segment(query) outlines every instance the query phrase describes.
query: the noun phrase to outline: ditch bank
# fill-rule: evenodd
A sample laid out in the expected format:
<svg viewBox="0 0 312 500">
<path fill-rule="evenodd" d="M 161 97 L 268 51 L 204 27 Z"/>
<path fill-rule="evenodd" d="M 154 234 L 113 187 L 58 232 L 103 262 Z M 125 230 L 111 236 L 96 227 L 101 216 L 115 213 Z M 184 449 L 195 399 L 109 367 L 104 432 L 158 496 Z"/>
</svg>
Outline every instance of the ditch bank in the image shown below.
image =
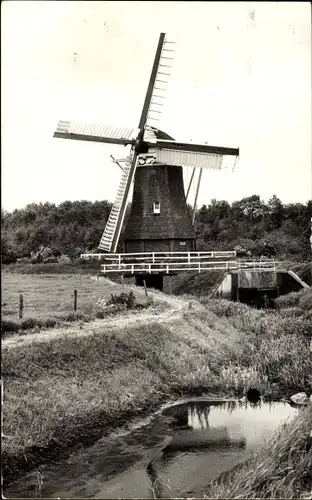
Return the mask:
<svg viewBox="0 0 312 500">
<path fill-rule="evenodd" d="M 175 403 L 163 406 L 144 420 L 140 419 L 130 426 L 117 429 L 96 441 L 93 445 L 74 451 L 67 459 L 59 457 L 53 464 L 42 461 L 41 466 L 5 488 L 5 493 L 9 498 L 43 496 L 47 498 L 64 497 L 120 498 L 125 496 L 129 498 L 148 497 L 152 496 L 157 498 L 203 496 L 208 483 L 223 475 L 223 485 L 227 476 L 240 466 L 241 472 L 244 463 L 248 463 L 259 450 L 266 440 L 272 446 L 274 432 L 284 424 L 300 419 L 303 410 L 291 406 L 285 402 L 270 402 L 262 399 L 256 403 L 203 396 L 179 400 Z M 300 433 L 305 435 L 307 426 L 301 423 Z M 305 416 L 312 422 L 312 411 Z M 305 477 L 303 487 L 308 487 L 308 478 Z M 304 457 L 306 468 L 308 465 L 308 456 Z M 294 438 L 292 453 L 296 450 Z M 265 480 L 270 481 L 270 472 Z"/>
</svg>

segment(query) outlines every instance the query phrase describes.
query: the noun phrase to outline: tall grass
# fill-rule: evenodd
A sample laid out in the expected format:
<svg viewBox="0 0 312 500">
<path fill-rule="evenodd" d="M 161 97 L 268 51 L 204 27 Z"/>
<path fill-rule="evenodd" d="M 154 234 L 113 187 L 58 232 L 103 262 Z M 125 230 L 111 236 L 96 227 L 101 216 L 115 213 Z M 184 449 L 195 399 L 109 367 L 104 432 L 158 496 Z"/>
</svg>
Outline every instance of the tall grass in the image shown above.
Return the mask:
<svg viewBox="0 0 312 500">
<path fill-rule="evenodd" d="M 235 349 L 230 358 L 230 362 L 223 372 L 222 376 L 226 385 L 234 385 L 239 389 L 246 385 L 243 380 L 249 380 L 264 391 L 270 392 L 271 388 L 270 380 L 274 380 L 278 382 L 281 389 L 303 390 L 303 387 L 312 392 L 312 361 L 309 349 L 312 332 L 312 319 L 297 314 L 284 316 L 283 311 L 261 310 L 253 309 L 243 304 L 221 300 L 209 300 L 201 298 L 201 302 L 221 318 L 225 318 L 238 331 L 242 333 L 236 344 Z M 303 309 L 298 309 L 303 313 Z"/>
<path fill-rule="evenodd" d="M 275 300 L 277 309 L 281 309 L 290 308 L 296 307 L 300 309 L 303 314 L 308 311 L 312 311 L 312 289 L 307 289 L 305 288 L 298 292 L 293 292 L 279 297 Z"/>
</svg>

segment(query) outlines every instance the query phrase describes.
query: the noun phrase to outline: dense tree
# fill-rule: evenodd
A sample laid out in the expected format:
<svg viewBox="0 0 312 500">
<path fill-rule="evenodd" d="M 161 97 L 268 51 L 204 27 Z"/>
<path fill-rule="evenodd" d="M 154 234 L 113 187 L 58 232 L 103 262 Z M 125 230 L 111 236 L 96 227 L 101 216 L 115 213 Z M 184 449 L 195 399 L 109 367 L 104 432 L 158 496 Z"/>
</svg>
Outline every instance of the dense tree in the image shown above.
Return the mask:
<svg viewBox="0 0 312 500">
<path fill-rule="evenodd" d="M 224 250 L 242 246 L 254 256 L 269 255 L 284 259 L 306 260 L 311 258 L 311 249 L 310 238 L 311 230 L 312 202 L 288 204 L 284 204 L 274 195 L 266 204 L 257 194 L 229 204 L 226 200 L 212 200 L 209 205 L 204 205 L 196 211 L 195 224 L 198 250 Z M 83 252 L 96 250 L 111 209 L 112 204 L 107 201 L 90 202 L 83 200 L 73 202 L 67 201 L 57 206 L 51 203 L 29 204 L 24 209 L 15 210 L 11 213 L 1 210 L 1 250 L 3 263 L 13 262 L 18 258 L 28 256 L 38 251 L 40 247 L 49 247 L 55 255 L 65 254 L 73 258 Z M 124 225 L 129 213 L 128 205 Z"/>
</svg>

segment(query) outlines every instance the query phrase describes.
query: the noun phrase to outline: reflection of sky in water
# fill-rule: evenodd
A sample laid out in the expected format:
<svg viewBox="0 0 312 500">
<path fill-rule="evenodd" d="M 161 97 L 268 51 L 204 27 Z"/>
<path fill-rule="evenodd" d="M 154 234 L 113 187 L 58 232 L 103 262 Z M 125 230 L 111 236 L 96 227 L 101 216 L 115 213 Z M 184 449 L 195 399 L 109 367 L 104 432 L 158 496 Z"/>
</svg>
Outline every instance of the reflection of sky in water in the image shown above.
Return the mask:
<svg viewBox="0 0 312 500">
<path fill-rule="evenodd" d="M 169 446 L 169 454 L 160 455 L 154 462 L 156 476 L 165 482 L 169 477 L 176 496 L 184 496 L 187 491 L 201 498 L 201 485 L 206 485 L 214 478 L 232 468 L 245 459 L 271 436 L 283 422 L 288 421 L 296 415 L 298 411 L 286 403 L 265 403 L 261 402 L 255 405 L 248 403 L 229 402 L 220 404 L 207 404 L 207 401 L 193 401 L 186 404 L 181 404 L 172 409 L 176 424 L 174 436 Z M 171 448 L 174 442 L 176 447 Z M 239 445 L 244 442 L 244 446 Z"/>
<path fill-rule="evenodd" d="M 234 403 L 224 404 L 217 406 L 201 405 L 189 405 L 188 412 L 188 424 L 197 430 L 202 430 L 208 427 L 212 430 L 214 427 L 216 429 L 227 428 L 229 438 L 246 438 L 246 443 L 248 449 L 253 448 L 264 442 L 265 439 L 269 438 L 282 423 L 289 420 L 296 415 L 298 410 L 285 403 L 262 403 L 255 405 L 240 403 Z"/>
</svg>

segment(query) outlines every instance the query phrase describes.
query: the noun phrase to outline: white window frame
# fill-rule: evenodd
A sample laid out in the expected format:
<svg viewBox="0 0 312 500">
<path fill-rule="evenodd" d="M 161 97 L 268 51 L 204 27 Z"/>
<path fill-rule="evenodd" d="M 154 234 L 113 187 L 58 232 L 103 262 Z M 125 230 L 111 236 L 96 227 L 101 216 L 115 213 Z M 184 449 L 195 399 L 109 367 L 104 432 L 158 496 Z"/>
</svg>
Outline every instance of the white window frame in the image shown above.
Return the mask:
<svg viewBox="0 0 312 500">
<path fill-rule="evenodd" d="M 158 202 L 153 202 L 153 214 L 157 214 L 156 215 L 160 214 L 160 202 L 156 201 Z"/>
</svg>

